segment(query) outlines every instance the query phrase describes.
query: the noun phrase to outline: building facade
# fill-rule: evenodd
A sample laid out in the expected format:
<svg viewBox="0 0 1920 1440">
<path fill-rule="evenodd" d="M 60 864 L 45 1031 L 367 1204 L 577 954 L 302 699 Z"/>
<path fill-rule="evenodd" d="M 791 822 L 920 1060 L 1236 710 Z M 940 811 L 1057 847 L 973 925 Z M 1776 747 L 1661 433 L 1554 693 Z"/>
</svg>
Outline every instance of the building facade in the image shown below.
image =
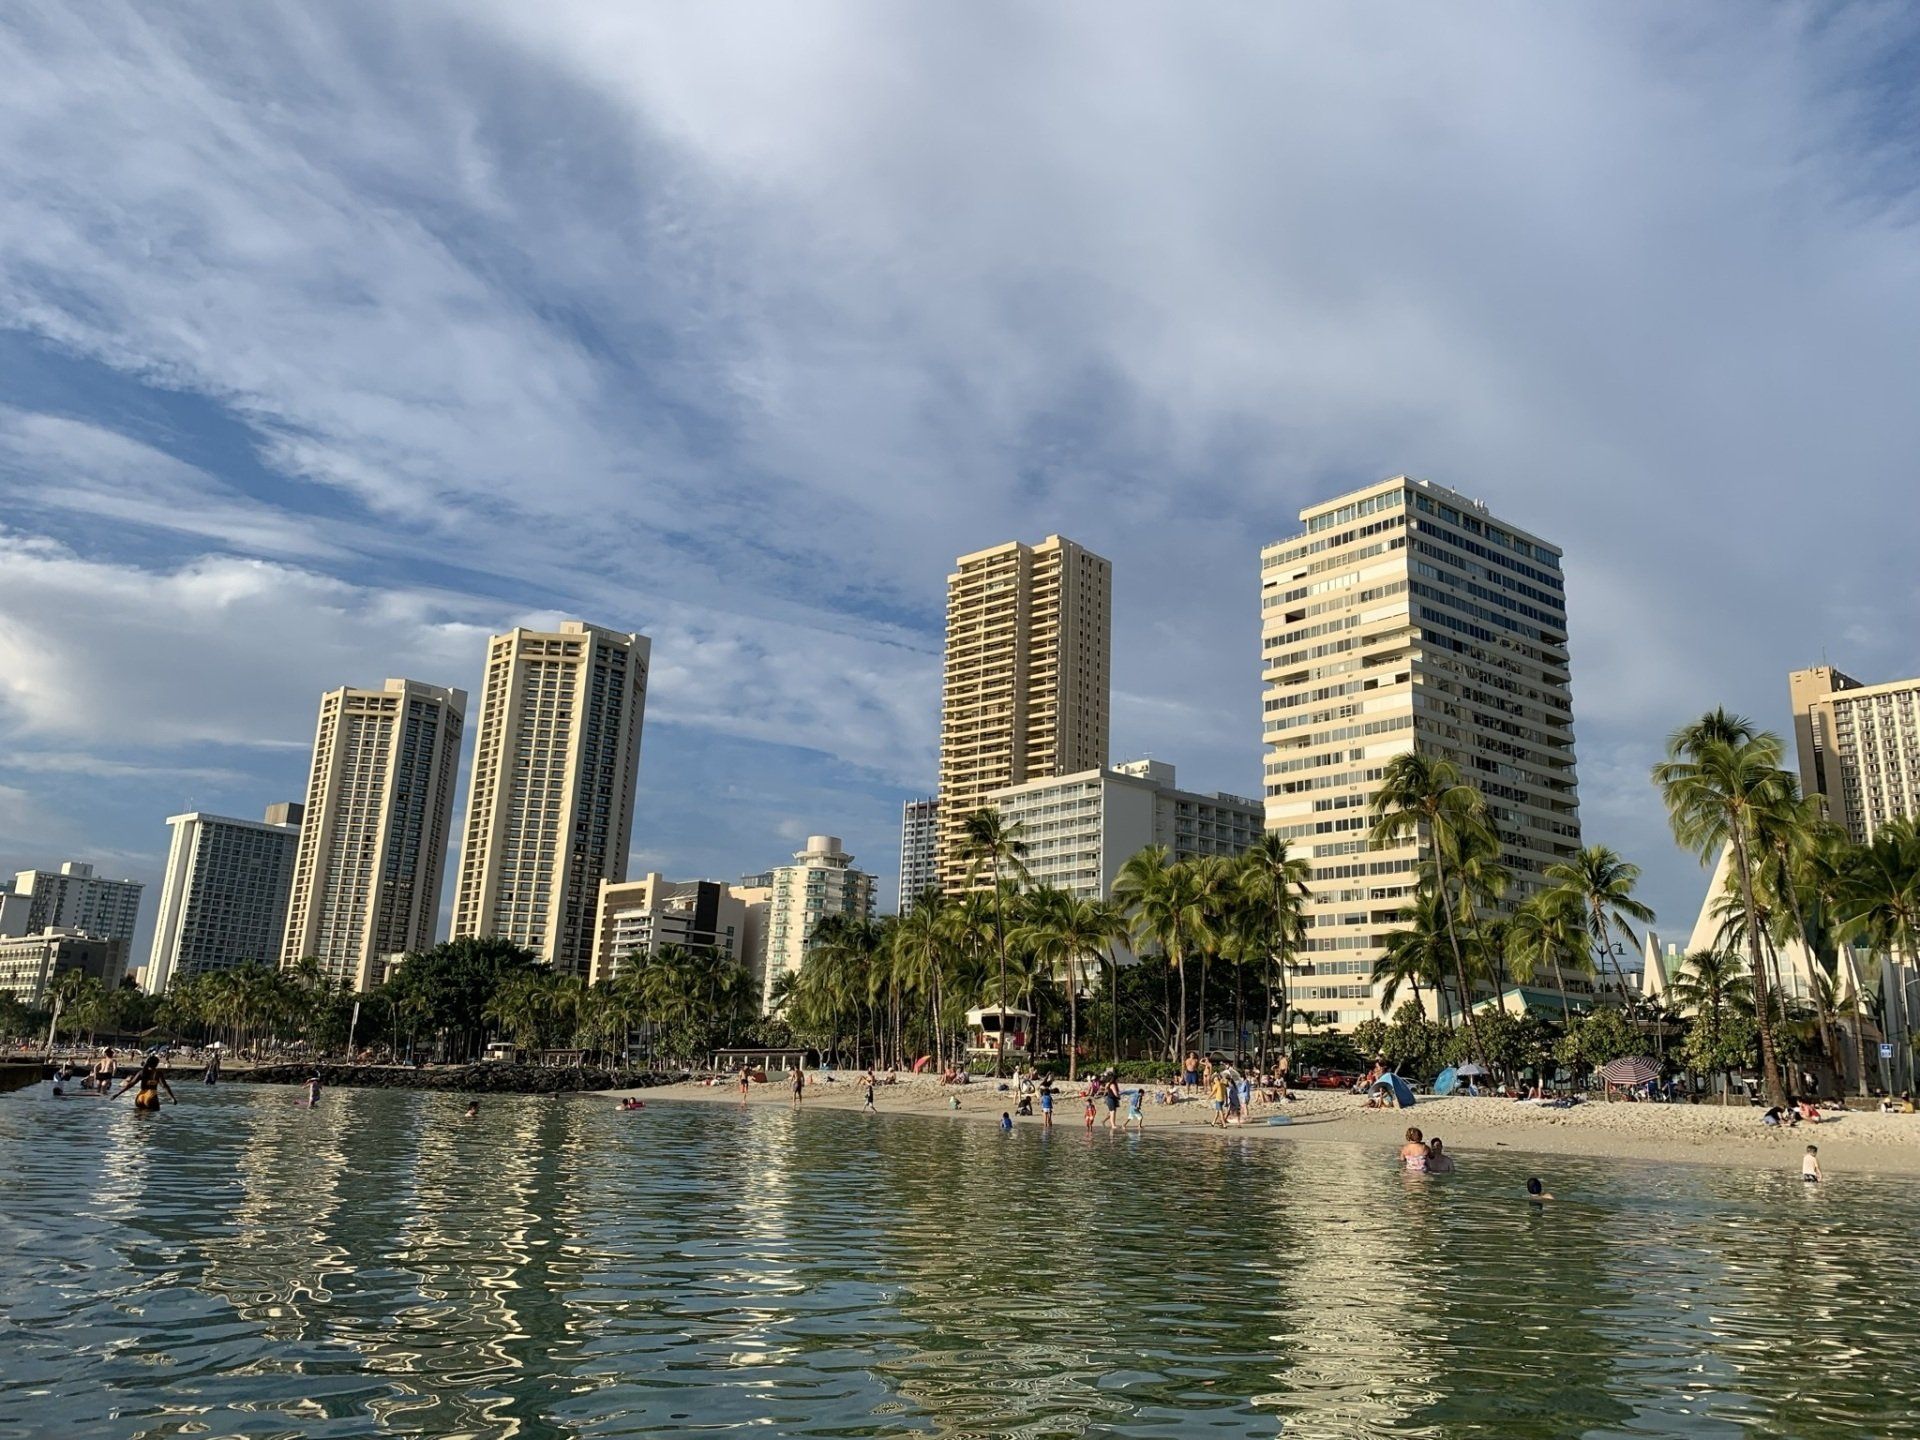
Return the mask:
<svg viewBox="0 0 1920 1440">
<path fill-rule="evenodd" d="M 599 893 L 598 940 L 590 978 L 594 982 L 613 979 L 631 958 L 668 945 L 716 951 L 737 964 L 742 963 L 746 934 L 746 906 L 727 885 L 712 881 L 669 882 L 660 873 L 651 873 L 635 881 L 603 881 Z"/>
<path fill-rule="evenodd" d="M 938 883 L 937 853 L 938 837 L 938 799 L 932 797 L 907 801 L 903 803 L 899 879 L 898 912 L 904 915 L 912 909 L 916 901 Z"/>
<path fill-rule="evenodd" d="M 562 974 L 588 975 L 596 951 L 600 882 L 623 876 L 632 829 L 650 649 L 648 638 L 567 620 L 554 633 L 515 629 L 490 641 L 473 761 L 451 935 L 506 938 L 532 951 Z"/>
<path fill-rule="evenodd" d="M 875 877 L 853 868 L 853 856 L 845 852 L 838 836 L 810 835 L 804 849 L 794 854 L 794 863 L 771 871 L 771 896 L 768 907 L 766 958 L 763 975 L 762 1010 L 771 1011 L 773 990 L 783 975 L 799 972 L 815 927 L 829 914 L 865 920 L 874 914 Z"/>
<path fill-rule="evenodd" d="M 1027 849 L 1024 860 L 1032 881 L 1086 898 L 1107 898 L 1126 859 L 1150 845 L 1164 845 L 1175 859 L 1240 855 L 1254 844 L 1265 828 L 1261 801 L 1223 793 L 1203 794 L 1177 789 L 1175 767 L 1164 762 L 1141 760 L 1033 781 L 994 792 L 992 802 L 1007 822 L 1018 825 Z"/>
<path fill-rule="evenodd" d="M 774 887 L 774 873 L 770 871 L 744 876 L 728 888 L 744 908 L 744 926 L 740 961 L 749 974 L 752 993 L 765 997 L 767 986 L 767 956 Z"/>
<path fill-rule="evenodd" d="M 118 939 L 130 942 L 137 925 L 143 884 L 129 880 L 110 880 L 98 877 L 92 864 L 66 860 L 55 870 L 30 869 L 16 873 L 12 891 L 27 898 L 26 934 L 33 934 L 54 929 L 74 931 L 100 939 Z"/>
<path fill-rule="evenodd" d="M 380 690 L 343 687 L 323 695 L 279 956 L 283 968 L 312 955 L 332 983 L 354 987 L 378 956 L 424 949 L 433 944 L 467 699 L 464 691 L 389 678 Z"/>
<path fill-rule="evenodd" d="M 17 937 L 0 937 L 0 993 L 11 993 L 18 1002 L 31 1009 L 44 1008 L 56 978 L 65 971 L 76 971 L 93 977 L 110 990 L 118 987 L 125 972 L 129 943 L 125 937 L 101 938 L 63 927 L 56 927 Z"/>
<path fill-rule="evenodd" d="M 940 886 L 950 894 L 970 888 L 963 835 L 968 816 L 986 807 L 994 791 L 1036 779 L 1103 767 L 1108 760 L 1112 575 L 1110 562 L 1057 535 L 1035 546 L 1012 542 L 960 557 L 949 575 L 940 750 L 937 875 Z"/>
<path fill-rule="evenodd" d="M 1368 803 L 1392 757 L 1415 750 L 1446 757 L 1484 794 L 1512 877 L 1509 904 L 1538 888 L 1545 868 L 1574 856 L 1580 845 L 1564 594 L 1559 548 L 1492 515 L 1485 506 L 1452 490 L 1399 476 L 1304 509 L 1302 532 L 1264 548 L 1260 567 L 1266 824 L 1312 863 L 1310 950 L 1291 994 L 1316 1020 L 1345 1029 L 1381 1013 L 1370 973 L 1416 884 L 1418 851 L 1414 842 L 1375 852 L 1367 847 Z"/>
<path fill-rule="evenodd" d="M 269 807 L 262 822 L 195 812 L 169 817 L 172 836 L 152 947 L 142 982 L 151 993 L 163 994 L 174 981 L 251 962 L 272 967 L 281 957 L 303 806 L 287 802 Z"/>
<path fill-rule="evenodd" d="M 1829 817 L 1857 844 L 1868 843 L 1890 820 L 1920 816 L 1920 678 L 1867 685 L 1827 665 L 1790 672 L 1789 686 L 1802 790 L 1823 797 Z"/>
</svg>

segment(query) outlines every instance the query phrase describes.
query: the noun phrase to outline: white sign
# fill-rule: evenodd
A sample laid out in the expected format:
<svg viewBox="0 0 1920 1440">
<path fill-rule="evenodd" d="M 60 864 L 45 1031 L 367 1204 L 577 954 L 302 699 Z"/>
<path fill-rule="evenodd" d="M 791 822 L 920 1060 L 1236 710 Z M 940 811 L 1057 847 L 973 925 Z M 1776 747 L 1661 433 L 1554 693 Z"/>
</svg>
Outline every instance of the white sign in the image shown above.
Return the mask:
<svg viewBox="0 0 1920 1440">
<path fill-rule="evenodd" d="M 1881 1042 L 1878 1047 L 1880 1059 L 1886 1060 L 1893 1059 L 1894 1047 L 1891 1043 Z"/>
</svg>

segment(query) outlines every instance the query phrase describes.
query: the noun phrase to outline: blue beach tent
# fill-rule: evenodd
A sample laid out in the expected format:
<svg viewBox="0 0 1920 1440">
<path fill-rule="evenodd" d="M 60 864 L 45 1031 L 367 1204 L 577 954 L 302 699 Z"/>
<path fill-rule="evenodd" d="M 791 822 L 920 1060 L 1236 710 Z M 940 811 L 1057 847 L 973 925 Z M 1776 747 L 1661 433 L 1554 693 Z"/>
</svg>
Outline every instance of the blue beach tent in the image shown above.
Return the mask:
<svg viewBox="0 0 1920 1440">
<path fill-rule="evenodd" d="M 1450 1066 L 1441 1071 L 1435 1079 L 1432 1088 L 1435 1095 L 1444 1096 L 1451 1094 L 1457 1084 L 1457 1075 L 1455 1069 Z"/>
<path fill-rule="evenodd" d="M 1414 1092 L 1408 1083 L 1393 1072 L 1386 1072 L 1381 1075 L 1375 1083 L 1374 1089 L 1389 1089 L 1402 1108 L 1411 1108 L 1415 1103 Z"/>
</svg>

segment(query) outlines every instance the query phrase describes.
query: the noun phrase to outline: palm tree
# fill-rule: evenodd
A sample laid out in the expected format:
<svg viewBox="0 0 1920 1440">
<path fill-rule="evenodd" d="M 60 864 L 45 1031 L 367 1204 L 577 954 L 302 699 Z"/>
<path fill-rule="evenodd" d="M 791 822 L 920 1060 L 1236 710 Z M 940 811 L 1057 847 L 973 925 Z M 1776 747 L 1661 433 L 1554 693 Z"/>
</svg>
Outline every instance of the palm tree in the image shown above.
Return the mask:
<svg viewBox="0 0 1920 1440">
<path fill-rule="evenodd" d="M 1280 1005 L 1289 1014 L 1288 972 L 1295 955 L 1305 948 L 1311 867 L 1306 857 L 1292 855 L 1287 841 L 1275 832 L 1265 832 L 1241 858 L 1247 896 L 1260 918 L 1263 935 L 1265 1014 L 1259 1062 L 1262 1070 L 1268 1069 L 1268 1048 L 1274 1021 L 1276 971 L 1280 981 Z"/>
<path fill-rule="evenodd" d="M 1441 1020 L 1447 1019 L 1444 981 L 1448 952 L 1443 911 L 1436 888 L 1424 884 L 1398 914 L 1404 924 L 1383 936 L 1382 949 L 1370 976 L 1370 984 L 1381 986 L 1380 1013 L 1390 1015 L 1403 983 L 1411 989 L 1414 1003 L 1423 1010 L 1420 987 L 1425 984 L 1435 989 L 1440 998 Z"/>
<path fill-rule="evenodd" d="M 1616 927 L 1626 940 L 1638 946 L 1639 940 L 1628 921 L 1651 922 L 1655 917 L 1651 909 L 1631 896 L 1641 872 L 1638 866 L 1627 862 L 1608 846 L 1585 846 L 1572 861 L 1552 865 L 1544 874 L 1548 886 L 1569 908 L 1577 911 L 1603 968 L 1607 960 L 1614 957 L 1614 969 L 1623 1004 L 1631 1008 L 1623 970 L 1615 956 L 1613 932 Z"/>
<path fill-rule="evenodd" d="M 1394 757 L 1385 768 L 1381 784 L 1371 798 L 1369 844 L 1374 849 L 1390 848 L 1410 838 L 1426 847 L 1426 858 L 1442 908 L 1444 929 L 1458 985 L 1474 1059 L 1485 1066 L 1486 1054 L 1473 1019 L 1472 1004 L 1451 889 L 1462 855 L 1492 830 L 1483 794 L 1462 779 L 1457 767 L 1450 761 L 1416 750 Z"/>
<path fill-rule="evenodd" d="M 1903 956 L 1908 967 L 1920 968 L 1920 829 L 1912 819 L 1902 818 L 1881 826 L 1866 846 L 1857 847 L 1842 873 L 1837 910 L 1842 919 L 1842 934 L 1862 937 L 1893 961 Z M 1895 998 L 1893 1010 L 1886 1017 L 1887 1030 L 1899 1026 L 1907 1053 L 1905 1063 L 1911 1064 L 1910 1018 L 1906 1012 L 1905 980 L 1896 967 L 1890 992 Z"/>
<path fill-rule="evenodd" d="M 1208 1030 L 1206 1009 L 1211 959 L 1219 946 L 1231 934 L 1234 909 L 1240 898 L 1239 869 L 1233 860 L 1224 856 L 1203 856 L 1183 862 L 1191 878 L 1194 902 L 1204 917 L 1202 924 L 1207 939 L 1201 948 L 1201 981 L 1199 989 L 1196 1025 L 1203 1047 L 1207 1042 Z"/>
<path fill-rule="evenodd" d="M 1727 1008 L 1751 1008 L 1754 992 L 1751 977 L 1741 974 L 1739 957 L 1730 951 L 1709 949 L 1693 951 L 1686 955 L 1668 990 L 1669 999 L 1677 1008 L 1693 1011 L 1697 1023 L 1706 1023 L 1710 1036 L 1717 1036 Z M 1730 1084 L 1723 1092 L 1723 1103 L 1727 1101 L 1731 1088 Z"/>
<path fill-rule="evenodd" d="M 947 1054 L 942 1016 L 942 979 L 950 964 L 951 926 L 947 918 L 948 902 L 939 890 L 931 890 L 916 901 L 912 909 L 900 917 L 891 934 L 892 967 L 901 984 L 927 1001 L 935 1066 L 944 1071 Z"/>
<path fill-rule="evenodd" d="M 1676 841 L 1709 864 L 1722 847 L 1731 847 L 1739 892 L 1747 915 L 1756 914 L 1756 816 L 1777 810 L 1790 795 L 1780 763 L 1784 749 L 1777 735 L 1755 732 L 1748 721 L 1716 711 L 1670 737 L 1669 759 L 1653 767 L 1652 781 L 1661 790 Z M 1756 1006 L 1762 1076 L 1770 1103 L 1785 1105 L 1787 1094 L 1766 1006 Z M 1749 926 L 1747 940 L 1754 994 L 1765 994 L 1768 988 L 1756 927 Z"/>
<path fill-rule="evenodd" d="M 1176 1022 L 1171 1028 L 1171 1059 L 1176 1059 L 1187 1050 L 1187 1001 L 1185 961 L 1191 945 L 1207 941 L 1206 917 L 1200 905 L 1190 868 L 1173 860 L 1166 846 L 1154 845 L 1135 853 L 1124 863 L 1113 887 L 1114 900 L 1129 914 L 1132 932 L 1140 941 L 1157 944 L 1173 966 L 1178 982 L 1179 1009 Z"/>
<path fill-rule="evenodd" d="M 1543 967 L 1551 970 L 1560 998 L 1563 1024 L 1570 1022 L 1572 1013 L 1564 981 L 1567 972 L 1590 977 L 1594 961 L 1585 944 L 1585 914 L 1561 892 L 1543 890 L 1527 897 L 1512 913 L 1506 930 L 1506 959 L 1515 980 L 1523 984 L 1534 979 Z"/>
<path fill-rule="evenodd" d="M 1077 1078 L 1077 994 L 1082 982 L 1082 965 L 1095 965 L 1126 932 L 1126 921 L 1113 905 L 1056 891 L 1045 891 L 1029 923 L 1027 944 L 1050 973 L 1065 972 L 1069 1020 L 1069 1082 Z"/>
<path fill-rule="evenodd" d="M 1003 1075 L 1006 1043 L 1005 998 L 1007 979 L 1007 956 L 1003 879 L 1010 875 L 1022 883 L 1028 878 L 1024 858 L 1028 846 L 1021 837 L 1022 827 L 1018 822 L 1008 822 L 998 810 L 982 808 L 964 819 L 962 850 L 969 860 L 968 883 L 977 882 L 983 870 L 990 873 L 994 903 L 995 937 L 999 960 L 999 1017 L 995 1076 Z"/>
</svg>

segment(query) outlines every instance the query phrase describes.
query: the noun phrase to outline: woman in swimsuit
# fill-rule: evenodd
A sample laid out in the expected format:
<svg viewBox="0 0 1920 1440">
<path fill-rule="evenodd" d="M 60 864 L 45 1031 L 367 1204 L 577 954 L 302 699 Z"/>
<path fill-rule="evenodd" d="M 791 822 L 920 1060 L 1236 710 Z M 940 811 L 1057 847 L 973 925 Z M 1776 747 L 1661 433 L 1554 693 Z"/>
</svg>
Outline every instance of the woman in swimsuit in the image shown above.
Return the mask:
<svg viewBox="0 0 1920 1440">
<path fill-rule="evenodd" d="M 1409 1127 L 1406 1131 L 1406 1139 L 1400 1152 L 1399 1157 L 1407 1173 L 1426 1173 L 1429 1154 L 1421 1129 L 1417 1127 Z"/>
<path fill-rule="evenodd" d="M 151 1054 L 146 1057 L 138 1071 L 125 1082 L 113 1098 L 125 1093 L 130 1089 L 136 1089 L 134 1108 L 141 1111 L 158 1111 L 160 1107 L 159 1092 L 164 1088 L 168 1098 L 177 1105 L 177 1098 L 161 1069 L 158 1054 Z"/>
</svg>

